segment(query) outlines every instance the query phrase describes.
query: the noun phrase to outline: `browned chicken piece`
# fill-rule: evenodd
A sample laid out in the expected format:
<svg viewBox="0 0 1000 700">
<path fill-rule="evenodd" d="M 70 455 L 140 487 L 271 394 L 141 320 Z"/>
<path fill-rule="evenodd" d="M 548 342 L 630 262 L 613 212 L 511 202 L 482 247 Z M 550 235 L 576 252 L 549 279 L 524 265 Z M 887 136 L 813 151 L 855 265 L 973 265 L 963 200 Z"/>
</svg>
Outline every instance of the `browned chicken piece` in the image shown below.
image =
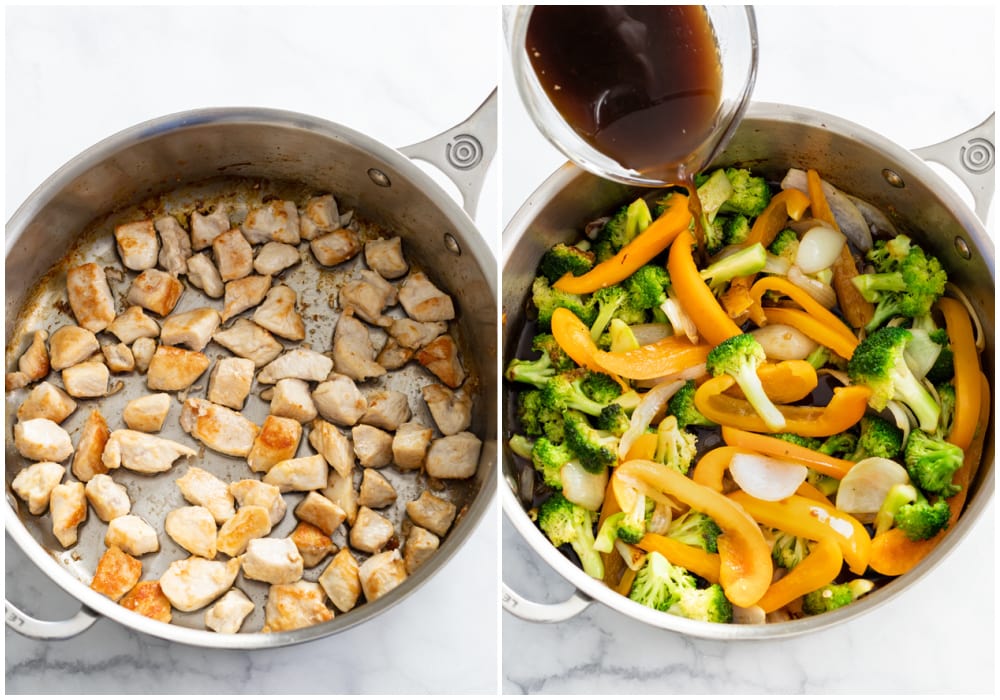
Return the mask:
<svg viewBox="0 0 1000 700">
<path fill-rule="evenodd" d="M 65 391 L 47 381 L 43 381 L 33 388 L 26 399 L 18 408 L 16 414 L 18 420 L 23 421 L 38 418 L 46 418 L 56 423 L 61 423 L 74 412 L 77 404 Z"/>
<path fill-rule="evenodd" d="M 163 593 L 158 581 L 141 581 L 121 599 L 120 604 L 127 609 L 163 623 L 170 623 L 172 619 L 172 608 L 170 602 Z"/>
<path fill-rule="evenodd" d="M 156 266 L 159 250 L 159 243 L 152 219 L 115 226 L 114 234 L 116 239 L 118 253 L 127 269 L 135 271 L 144 271 Z"/>
<path fill-rule="evenodd" d="M 259 427 L 240 413 L 201 399 L 189 398 L 184 403 L 180 419 L 181 428 L 210 449 L 226 455 L 245 458 L 249 453 L 259 432 Z"/>
<path fill-rule="evenodd" d="M 349 541 L 351 546 L 363 552 L 374 553 L 381 551 L 395 534 L 395 530 L 392 522 L 368 507 L 362 505 L 358 511 L 357 516 L 349 534 Z"/>
<path fill-rule="evenodd" d="M 335 607 L 342 612 L 346 612 L 354 608 L 361 594 L 361 586 L 359 576 L 359 566 L 353 554 L 345 547 L 336 554 L 317 580 Z"/>
<path fill-rule="evenodd" d="M 150 269 L 143 272 L 133 281 L 126 298 L 127 302 L 132 305 L 138 305 L 163 317 L 169 315 L 179 300 L 183 292 L 183 286 L 178 280 L 167 273 L 154 269 Z"/>
<path fill-rule="evenodd" d="M 440 537 L 445 535 L 454 521 L 457 511 L 457 507 L 450 502 L 434 495 L 430 491 L 424 490 L 417 500 L 408 502 L 406 506 L 407 515 L 415 524 L 432 532 Z"/>
<path fill-rule="evenodd" d="M 414 350 L 400 346 L 395 339 L 390 337 L 383 346 L 376 357 L 376 362 L 388 371 L 396 370 L 402 367 L 413 358 Z"/>
<path fill-rule="evenodd" d="M 311 396 L 308 383 L 302 379 L 279 379 L 274 387 L 270 404 L 270 411 L 271 415 L 288 418 L 304 423 L 311 421 L 317 417 L 318 413 Z"/>
<path fill-rule="evenodd" d="M 334 425 L 320 419 L 312 421 L 309 437 L 309 443 L 327 462 L 338 474 L 349 476 L 354 465 L 354 452 L 349 438 L 345 435 Z"/>
<path fill-rule="evenodd" d="M 141 373 L 146 373 L 152 361 L 158 346 L 157 342 L 151 338 L 138 338 L 132 345 L 131 349 L 135 364 L 135 369 Z"/>
<path fill-rule="evenodd" d="M 336 547 L 330 538 L 322 530 L 308 522 L 299 522 L 291 534 L 290 537 L 295 544 L 303 560 L 304 568 L 309 569 L 315 567 L 328 555 L 336 551 Z"/>
<path fill-rule="evenodd" d="M 152 435 L 137 431 L 121 429 L 112 432 L 106 442 L 102 457 L 103 464 L 108 469 L 115 469 L 121 467 L 140 473 L 151 474 L 167 471 L 173 466 L 174 461 L 180 457 L 196 456 L 197 451 L 179 443 Z"/>
<path fill-rule="evenodd" d="M 63 462 L 73 453 L 73 447 L 69 434 L 55 422 L 44 418 L 37 418 L 18 422 L 14 425 L 14 442 L 16 450 L 24 457 L 35 462 Z"/>
<path fill-rule="evenodd" d="M 419 526 L 413 526 L 410 531 L 403 548 L 404 564 L 409 575 L 411 575 L 436 552 L 440 544 L 440 540 L 438 536 Z"/>
<path fill-rule="evenodd" d="M 220 315 L 215 309 L 205 307 L 171 315 L 165 319 L 160 334 L 160 342 L 167 346 L 185 346 L 192 350 L 199 351 L 203 350 L 220 324 Z"/>
<path fill-rule="evenodd" d="M 233 588 L 223 596 L 206 612 L 205 619 L 206 627 L 220 634 L 233 634 L 238 633 L 245 619 L 254 609 L 254 604 L 241 590 Z"/>
<path fill-rule="evenodd" d="M 198 467 L 189 467 L 186 473 L 175 482 L 185 499 L 194 505 L 205 507 L 213 516 L 217 524 L 221 524 L 232 518 L 235 514 L 233 496 L 228 485 L 216 476 L 205 470 Z"/>
<path fill-rule="evenodd" d="M 265 633 L 285 632 L 319 624 L 333 619 L 335 613 L 326 607 L 324 593 L 319 584 L 307 581 L 298 581 L 290 584 L 276 584 L 271 586 L 265 608 L 265 624 L 261 631 Z"/>
<path fill-rule="evenodd" d="M 125 486 L 117 483 L 107 474 L 97 474 L 85 485 L 85 494 L 88 501 L 101 521 L 110 522 L 116 518 L 129 514 L 131 510 L 131 501 Z"/>
<path fill-rule="evenodd" d="M 300 243 L 300 225 L 298 211 L 293 201 L 272 200 L 259 207 L 250 211 L 241 227 L 242 231 L 248 242 L 252 244 L 265 243 L 269 241 L 276 241 L 281 243 L 296 244 Z"/>
<path fill-rule="evenodd" d="M 216 332 L 213 338 L 215 342 L 239 356 L 251 360 L 256 368 L 263 367 L 280 355 L 284 348 L 268 331 L 249 320 L 241 318 L 236 320 L 229 328 Z"/>
<path fill-rule="evenodd" d="M 90 262 L 67 270 L 67 290 L 69 303 L 79 326 L 96 333 L 103 330 L 116 318 L 115 305 L 104 269 L 96 263 Z"/>
<path fill-rule="evenodd" d="M 394 435 L 392 444 L 393 462 L 397 468 L 406 470 L 422 468 L 434 431 L 417 422 L 406 422 L 399 425 Z"/>
<path fill-rule="evenodd" d="M 242 560 L 243 573 L 246 578 L 273 584 L 291 584 L 302 578 L 304 563 L 293 541 L 289 538 L 257 538 L 249 542 Z"/>
<path fill-rule="evenodd" d="M 406 274 L 409 266 L 403 256 L 401 238 L 397 236 L 389 239 L 378 239 L 367 241 L 364 248 L 366 264 L 385 279 L 395 279 Z"/>
<path fill-rule="evenodd" d="M 192 250 L 197 251 L 202 250 L 211 246 L 217 236 L 231 229 L 228 213 L 226 205 L 219 203 L 211 214 L 205 215 L 195 211 L 191 216 L 191 236 Z"/>
<path fill-rule="evenodd" d="M 156 349 L 150 361 L 147 372 L 147 388 L 153 391 L 179 391 L 187 389 L 206 371 L 210 363 L 209 358 L 204 353 L 172 346 L 160 345 Z"/>
<path fill-rule="evenodd" d="M 338 506 L 318 492 L 314 491 L 307 494 L 294 511 L 296 516 L 300 520 L 311 524 L 315 526 L 328 536 L 332 535 L 346 519 L 346 513 Z"/>
<path fill-rule="evenodd" d="M 216 541 L 217 537 L 216 521 L 211 512 L 203 506 L 186 506 L 170 511 L 167 515 L 164 522 L 164 528 L 167 535 L 175 542 L 191 554 L 209 559 L 214 559 L 217 553 Z"/>
<path fill-rule="evenodd" d="M 407 395 L 399 391 L 383 389 L 371 392 L 367 396 L 367 410 L 360 420 L 361 423 L 392 431 L 397 429 L 399 425 L 408 420 L 412 416 L 408 401 Z"/>
<path fill-rule="evenodd" d="M 352 526 L 355 522 L 358 510 L 358 495 L 353 485 L 352 474 L 341 475 L 335 472 L 330 472 L 328 486 L 322 490 L 323 495 L 336 504 L 345 512 L 348 524 Z"/>
<path fill-rule="evenodd" d="M 107 547 L 117 547 L 131 556 L 139 557 L 145 554 L 159 551 L 159 545 L 157 531 L 140 516 L 128 514 L 116 518 L 109 522 L 104 541 Z"/>
<path fill-rule="evenodd" d="M 375 509 L 385 508 L 395 502 L 397 495 L 396 491 L 388 480 L 380 474 L 377 470 L 366 468 L 363 472 L 358 501 L 359 505 Z"/>
<path fill-rule="evenodd" d="M 252 386 L 254 370 L 254 364 L 250 359 L 226 357 L 218 359 L 210 375 L 207 399 L 211 402 L 237 410 L 241 410 Z"/>
<path fill-rule="evenodd" d="M 467 429 L 471 423 L 472 405 L 472 400 L 463 390 L 453 391 L 442 385 L 430 384 L 421 388 L 422 395 L 434 421 L 441 433 L 446 436 L 456 434 Z"/>
<path fill-rule="evenodd" d="M 219 530 L 216 544 L 218 551 L 232 557 L 236 557 L 242 554 L 251 540 L 264 537 L 270 533 L 272 525 L 268 510 L 262 506 L 250 505 L 240 507 L 236 512 L 235 516 L 223 523 Z"/>
<path fill-rule="evenodd" d="M 347 228 L 341 228 L 318 236 L 310 242 L 310 248 L 318 263 L 325 266 L 334 266 L 349 260 L 361 252 L 362 246 L 357 233 Z"/>
<path fill-rule="evenodd" d="M 321 455 L 311 455 L 304 457 L 284 460 L 274 465 L 263 478 L 264 483 L 271 484 L 278 487 L 282 492 L 297 491 L 310 491 L 324 488 L 327 484 L 329 469 L 325 460 Z"/>
<path fill-rule="evenodd" d="M 334 365 L 337 372 L 358 381 L 363 381 L 367 379 L 384 375 L 387 371 L 374 361 L 376 354 L 367 328 L 347 311 L 338 320 L 334 334 L 333 343 Z"/>
<path fill-rule="evenodd" d="M 66 392 L 71 396 L 78 398 L 95 398 L 107 395 L 110 372 L 107 366 L 102 362 L 88 361 L 74 365 L 63 370 L 61 376 Z"/>
<path fill-rule="evenodd" d="M 69 325 L 61 327 L 52 334 L 49 344 L 50 350 L 50 365 L 52 370 L 59 371 L 84 361 L 100 351 L 100 345 L 94 333 L 78 326 Z"/>
<path fill-rule="evenodd" d="M 313 392 L 312 397 L 321 416 L 326 419 L 340 425 L 349 426 L 354 426 L 367 410 L 367 400 L 350 377 L 335 373 L 329 375 L 327 380 L 320 383 Z"/>
<path fill-rule="evenodd" d="M 135 361 L 134 356 L 130 348 L 124 343 L 120 343 L 114 344 L 106 344 L 101 346 L 101 350 L 106 364 L 111 372 L 116 373 L 126 373 L 135 370 Z"/>
<path fill-rule="evenodd" d="M 468 432 L 461 432 L 456 434 L 444 437 L 433 441 L 428 451 L 425 462 L 426 473 L 430 476 L 443 479 L 462 479 L 471 477 L 476 473 L 482 443 L 478 437 Z"/>
<path fill-rule="evenodd" d="M 272 241 L 267 243 L 260 248 L 254 261 L 254 270 L 261 275 L 275 275 L 301 261 L 301 257 L 297 248 L 292 245 Z"/>
<path fill-rule="evenodd" d="M 333 367 L 333 361 L 329 358 L 322 354 L 306 348 L 296 348 L 285 353 L 268 364 L 259 373 L 257 379 L 261 384 L 273 384 L 282 379 L 292 378 L 308 381 L 323 381 L 329 374 Z"/>
<path fill-rule="evenodd" d="M 263 300 L 271 286 L 272 279 L 270 275 L 250 275 L 241 279 L 231 281 L 225 284 L 225 293 L 224 308 L 221 318 L 222 322 L 226 322 L 244 311 L 260 304 Z"/>
<path fill-rule="evenodd" d="M 90 588 L 117 602 L 138 583 L 142 572 L 142 563 L 115 547 L 106 550 L 99 560 Z"/>
<path fill-rule="evenodd" d="M 56 486 L 51 490 L 49 507 L 53 534 L 63 548 L 69 548 L 76 544 L 78 537 L 78 529 L 87 517 L 88 511 L 84 485 L 79 482 L 68 482 Z"/>
<path fill-rule="evenodd" d="M 157 338 L 160 333 L 160 328 L 156 321 L 145 314 L 143 307 L 139 306 L 130 306 L 126 311 L 116 317 L 106 329 L 113 334 L 123 343 L 131 345 L 136 340 L 140 338 Z"/>
<path fill-rule="evenodd" d="M 18 372 L 23 375 L 26 381 L 22 386 L 47 376 L 50 368 L 49 354 L 46 345 L 48 334 L 45 330 L 34 331 L 31 343 L 18 360 Z"/>
<path fill-rule="evenodd" d="M 392 550 L 369 557 L 359 568 L 359 577 L 367 602 L 373 602 L 405 581 L 407 577 L 405 565 L 398 550 Z"/>
<path fill-rule="evenodd" d="M 5 392 L 11 392 L 23 388 L 29 385 L 31 381 L 25 373 L 18 370 L 19 371 L 9 372 L 5 373 Z"/>
<path fill-rule="evenodd" d="M 223 562 L 210 560 L 195 556 L 172 562 L 160 579 L 161 589 L 173 607 L 183 612 L 190 612 L 205 607 L 231 588 L 240 570 L 240 559 L 236 558 Z"/>
<path fill-rule="evenodd" d="M 217 236 L 212 243 L 213 252 L 217 268 L 221 279 L 225 282 L 242 278 L 250 274 L 253 269 L 253 251 L 250 244 L 238 228 L 234 228 Z"/>
<path fill-rule="evenodd" d="M 337 204 L 333 196 L 328 194 L 310 199 L 306 204 L 305 208 L 300 217 L 300 235 L 303 240 L 311 241 L 319 235 L 340 228 L 340 217 Z"/>
<path fill-rule="evenodd" d="M 382 314 L 385 309 L 396 304 L 398 294 L 395 287 L 373 271 L 364 270 L 360 273 L 360 279 L 348 281 L 339 288 L 339 304 L 342 309 L 352 308 L 357 316 L 363 320 L 378 326 L 387 327 L 391 325 L 392 319 Z"/>
<path fill-rule="evenodd" d="M 399 301 L 409 317 L 417 321 L 447 321 L 456 317 L 451 297 L 440 290 L 421 272 L 413 272 L 406 278 L 399 291 Z"/>
<path fill-rule="evenodd" d="M 465 372 L 460 359 L 457 346 L 453 339 L 450 335 L 445 334 L 440 336 L 417 352 L 416 357 L 419 362 L 445 384 L 451 388 L 455 389 L 461 386 L 465 378 Z"/>
<path fill-rule="evenodd" d="M 266 417 L 247 457 L 248 464 L 254 472 L 267 472 L 276 463 L 293 458 L 297 452 L 302 434 L 302 427 L 300 422 L 295 419 L 272 415 Z"/>
<path fill-rule="evenodd" d="M 110 434 L 106 421 L 100 412 L 96 409 L 91 411 L 80 432 L 80 436 L 72 464 L 72 474 L 82 482 L 88 482 L 97 475 L 104 474 L 108 471 L 102 460 L 102 455 Z"/>
<path fill-rule="evenodd" d="M 126 424 L 130 429 L 148 433 L 154 433 L 160 431 L 169 412 L 171 400 L 168 393 L 157 393 L 140 397 L 127 403 L 123 411 L 122 416 Z"/>
<path fill-rule="evenodd" d="M 380 468 L 390 464 L 392 460 L 392 434 L 372 426 L 362 424 L 352 427 L 352 436 L 355 453 L 361 466 Z"/>
<path fill-rule="evenodd" d="M 159 266 L 175 277 L 187 273 L 187 260 L 192 254 L 191 240 L 188 234 L 173 216 L 164 216 L 155 220 L 154 225 L 160 237 L 161 247 L 158 258 Z"/>
<path fill-rule="evenodd" d="M 279 488 L 270 484 L 266 484 L 256 479 L 245 479 L 232 483 L 229 487 L 231 495 L 235 497 L 241 507 L 253 505 L 263 507 L 267 509 L 272 527 L 278 524 L 285 515 L 287 506 Z"/>
<path fill-rule="evenodd" d="M 64 467 L 54 462 L 47 461 L 33 464 L 20 470 L 11 483 L 11 488 L 28 506 L 29 512 L 33 515 L 40 515 L 48 509 L 52 490 L 61 482 L 66 471 Z"/>
<path fill-rule="evenodd" d="M 264 301 L 254 312 L 252 318 L 255 323 L 279 336 L 290 340 L 299 341 L 305 339 L 305 327 L 301 316 L 296 310 L 296 303 L 297 295 L 292 289 L 284 285 L 276 285 L 269 290 Z"/>
<path fill-rule="evenodd" d="M 405 318 L 403 319 L 394 319 L 388 329 L 388 334 L 402 346 L 413 350 L 417 350 L 423 347 L 442 334 L 447 331 L 447 323 L 443 321 L 420 322 Z"/>
<path fill-rule="evenodd" d="M 217 269 L 207 254 L 199 253 L 186 260 L 188 282 L 211 298 L 219 298 L 223 296 L 224 290 L 224 283 Z"/>
</svg>

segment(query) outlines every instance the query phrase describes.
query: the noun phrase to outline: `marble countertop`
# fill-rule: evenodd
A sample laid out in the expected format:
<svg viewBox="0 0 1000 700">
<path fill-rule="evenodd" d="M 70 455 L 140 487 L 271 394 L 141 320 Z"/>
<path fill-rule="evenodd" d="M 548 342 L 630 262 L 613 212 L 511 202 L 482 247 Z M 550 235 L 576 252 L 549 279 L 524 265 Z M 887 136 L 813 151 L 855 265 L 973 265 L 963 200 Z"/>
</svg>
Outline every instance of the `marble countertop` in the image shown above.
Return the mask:
<svg viewBox="0 0 1000 700">
<path fill-rule="evenodd" d="M 506 693 L 722 694 L 841 693 L 993 693 L 995 670 L 995 504 L 990 505 L 975 528 L 944 563 L 888 604 L 842 626 L 808 636 L 774 641 L 727 643 L 692 639 L 642 625 L 597 603 L 567 622 L 545 625 L 525 622 L 503 614 L 502 690 Z M 940 142 L 980 123 L 995 109 L 994 9 L 982 8 L 866 8 L 760 7 L 757 11 L 761 58 L 754 100 L 799 104 L 847 118 L 911 148 Z M 505 223 L 564 159 L 537 131 L 509 90 L 500 116 L 503 139 L 502 216 Z M 504 517 L 502 537 L 504 580 L 533 601 L 558 602 L 568 597 L 573 589 L 535 554 Z M 509 62 L 505 62 L 503 85 L 511 85 Z M 994 232 L 992 213 L 987 230 Z"/>
<path fill-rule="evenodd" d="M 20 203 L 52 172 L 88 146 L 124 128 L 156 116 L 204 106 L 263 106 L 314 114 L 365 133 L 396 148 L 431 137 L 465 119 L 488 95 L 497 82 L 498 8 L 332 7 L 123 7 L 6 9 L 6 215 L 9 219 Z M 464 548 L 416 593 L 371 622 L 335 636 L 295 647 L 255 652 L 205 651 L 137 634 L 106 619 L 74 639 L 39 643 L 6 629 L 5 681 L 7 693 L 404 693 L 442 692 L 493 693 L 497 689 L 498 621 L 498 506 L 494 504 Z M 78 605 L 37 570 L 7 537 L 5 567 L 6 596 L 29 613 L 56 620 L 74 613 Z M 489 171 L 476 220 L 495 253 L 498 246 L 498 167 Z"/>
</svg>

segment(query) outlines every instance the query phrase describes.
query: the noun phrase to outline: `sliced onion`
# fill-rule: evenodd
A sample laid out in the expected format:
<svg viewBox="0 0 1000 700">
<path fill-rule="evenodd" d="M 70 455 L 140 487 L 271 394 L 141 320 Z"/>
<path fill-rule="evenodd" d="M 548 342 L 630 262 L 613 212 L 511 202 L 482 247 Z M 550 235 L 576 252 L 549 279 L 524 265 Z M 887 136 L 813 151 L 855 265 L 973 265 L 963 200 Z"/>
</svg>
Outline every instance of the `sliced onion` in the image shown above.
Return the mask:
<svg viewBox="0 0 1000 700">
<path fill-rule="evenodd" d="M 816 342 L 794 327 L 782 324 L 769 324 L 756 329 L 750 332 L 758 341 L 763 348 L 767 358 L 773 360 L 804 360 L 819 346 Z"/>
<path fill-rule="evenodd" d="M 803 235 L 798 246 L 795 263 L 805 274 L 814 274 L 824 269 L 831 267 L 839 257 L 846 238 L 843 234 L 828 226 L 823 225 L 813 227 Z"/>
<path fill-rule="evenodd" d="M 831 376 L 844 386 L 849 386 L 851 382 L 846 372 L 828 368 L 823 368 L 816 373 L 823 374 Z"/>
<path fill-rule="evenodd" d="M 766 620 L 766 615 L 763 609 L 756 605 L 745 608 L 733 605 L 733 623 L 738 624 L 765 624 Z"/>
<path fill-rule="evenodd" d="M 791 264 L 788 259 L 768 253 L 766 256 L 765 267 L 760 271 L 765 274 L 770 274 L 782 276 L 786 275 Z"/>
<path fill-rule="evenodd" d="M 618 453 L 619 459 L 624 459 L 635 440 L 651 425 L 654 419 L 662 411 L 671 397 L 685 384 L 685 380 L 674 380 L 660 383 L 645 394 L 638 405 L 634 410 L 630 419 L 630 426 L 622 436 L 619 442 Z"/>
<path fill-rule="evenodd" d="M 663 503 L 657 502 L 654 507 L 653 511 L 646 527 L 647 532 L 658 534 L 665 535 L 672 521 L 673 517 L 672 508 Z"/>
<path fill-rule="evenodd" d="M 754 454 L 736 453 L 730 462 L 729 470 L 734 480 L 743 491 L 756 498 L 767 501 L 779 501 L 792 495 L 806 479 L 808 470 L 804 465 Z"/>
<path fill-rule="evenodd" d="M 852 195 L 846 194 L 847 198 L 855 205 L 864 218 L 870 229 L 873 233 L 878 232 L 889 237 L 894 237 L 898 235 L 898 231 L 894 225 L 884 213 L 880 209 L 868 202 Z"/>
<path fill-rule="evenodd" d="M 683 332 L 693 344 L 697 344 L 699 337 L 697 328 L 693 321 L 683 309 L 676 298 L 672 290 L 668 292 L 668 298 L 660 307 L 673 327 L 675 335 Z"/>
<path fill-rule="evenodd" d="M 863 523 L 871 523 L 893 485 L 909 483 L 909 477 L 905 468 L 893 460 L 877 457 L 870 457 L 857 462 L 844 477 L 841 481 L 837 493 L 835 506 L 840 510 L 852 515 Z"/>
<path fill-rule="evenodd" d="M 648 323 L 646 324 L 637 324 L 631 326 L 632 332 L 640 346 L 653 343 L 673 335 L 672 327 L 667 323 Z"/>
<path fill-rule="evenodd" d="M 822 184 L 823 192 L 841 232 L 862 252 L 866 252 L 871 249 L 873 244 L 871 232 L 865 219 L 853 202 L 842 192 L 823 179 Z M 791 168 L 781 183 L 782 189 L 797 189 L 808 195 L 807 175 L 804 170 Z"/>
<path fill-rule="evenodd" d="M 563 494 L 566 499 L 590 511 L 596 511 L 600 509 L 603 502 L 608 481 L 608 473 L 606 469 L 597 474 L 589 472 L 577 461 L 571 460 L 563 465 L 560 471 L 560 475 L 563 486 Z"/>
<path fill-rule="evenodd" d="M 912 425 L 916 425 L 916 419 L 909 410 L 899 401 L 890 400 L 885 407 L 891 414 L 897 427 L 903 432 L 902 445 L 906 444 Z"/>
<path fill-rule="evenodd" d="M 941 351 L 941 346 L 934 342 L 927 331 L 921 328 L 910 328 L 910 332 L 912 337 L 906 344 L 904 351 L 905 362 L 916 379 L 922 380 L 934 365 Z"/>
<path fill-rule="evenodd" d="M 706 363 L 702 363 L 672 374 L 650 380 L 639 380 L 634 383 L 638 388 L 649 388 L 661 383 L 677 380 L 696 380 L 707 374 L 707 367 Z"/>
<path fill-rule="evenodd" d="M 614 545 L 627 567 L 634 571 L 638 571 L 645 562 L 646 556 L 646 552 L 617 538 Z"/>
<path fill-rule="evenodd" d="M 796 265 L 792 265 L 789 269 L 787 276 L 788 280 L 808 293 L 813 299 L 826 308 L 833 308 L 837 302 L 836 294 L 831 285 L 825 283 L 804 274 Z"/>
</svg>

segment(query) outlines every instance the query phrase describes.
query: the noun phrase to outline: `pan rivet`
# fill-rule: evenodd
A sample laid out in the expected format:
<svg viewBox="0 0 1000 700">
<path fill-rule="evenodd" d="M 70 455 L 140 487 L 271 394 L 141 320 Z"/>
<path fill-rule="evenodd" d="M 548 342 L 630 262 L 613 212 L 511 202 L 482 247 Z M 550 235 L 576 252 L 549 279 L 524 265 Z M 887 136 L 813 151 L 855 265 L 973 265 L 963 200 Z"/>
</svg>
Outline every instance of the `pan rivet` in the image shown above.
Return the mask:
<svg viewBox="0 0 1000 700">
<path fill-rule="evenodd" d="M 957 252 L 962 258 L 967 260 L 971 259 L 972 255 L 968 244 L 962 237 L 956 236 L 954 243 Z"/>
<path fill-rule="evenodd" d="M 450 252 L 456 255 L 461 255 L 461 249 L 457 241 L 451 233 L 445 233 L 443 239 L 445 248 Z"/>
<path fill-rule="evenodd" d="M 383 172 L 375 168 L 371 168 L 366 172 L 370 178 L 377 186 L 384 187 L 391 187 L 391 182 L 388 176 Z"/>
<path fill-rule="evenodd" d="M 883 169 L 882 174 L 887 183 L 893 187 L 898 188 L 902 188 L 906 186 L 899 174 L 892 170 L 888 169 Z"/>
</svg>

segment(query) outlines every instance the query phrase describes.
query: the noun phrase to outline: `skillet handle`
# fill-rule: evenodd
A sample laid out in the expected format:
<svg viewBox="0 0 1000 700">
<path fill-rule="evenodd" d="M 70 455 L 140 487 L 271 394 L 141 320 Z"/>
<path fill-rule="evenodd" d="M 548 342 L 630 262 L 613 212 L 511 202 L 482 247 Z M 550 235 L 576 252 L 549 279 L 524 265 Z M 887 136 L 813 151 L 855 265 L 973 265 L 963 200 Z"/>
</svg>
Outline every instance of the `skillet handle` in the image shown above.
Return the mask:
<svg viewBox="0 0 1000 700">
<path fill-rule="evenodd" d="M 939 163 L 953 172 L 970 189 L 975 205 L 975 212 L 982 222 L 986 222 L 987 216 L 995 191 L 995 112 L 979 125 L 959 135 L 940 143 L 916 149 L 912 152 L 922 159 Z"/>
<path fill-rule="evenodd" d="M 70 620 L 48 621 L 38 619 L 28 615 L 5 599 L 5 610 L 7 626 L 25 637 L 41 640 L 62 640 L 78 635 L 90 628 L 98 620 L 98 616 L 83 606 Z"/>
<path fill-rule="evenodd" d="M 540 623 L 550 623 L 564 621 L 573 617 L 584 611 L 594 600 L 578 592 L 574 592 L 567 600 L 559 603 L 549 604 L 530 601 L 517 593 L 504 582 L 502 586 L 502 600 L 503 608 L 509 613 L 525 621 Z"/>
<path fill-rule="evenodd" d="M 474 219 L 486 174 L 497 148 L 497 90 L 495 89 L 474 113 L 463 122 L 427 140 L 399 149 L 401 153 L 411 159 L 424 160 L 439 169 L 455 183 L 463 198 L 463 209 Z"/>
</svg>

